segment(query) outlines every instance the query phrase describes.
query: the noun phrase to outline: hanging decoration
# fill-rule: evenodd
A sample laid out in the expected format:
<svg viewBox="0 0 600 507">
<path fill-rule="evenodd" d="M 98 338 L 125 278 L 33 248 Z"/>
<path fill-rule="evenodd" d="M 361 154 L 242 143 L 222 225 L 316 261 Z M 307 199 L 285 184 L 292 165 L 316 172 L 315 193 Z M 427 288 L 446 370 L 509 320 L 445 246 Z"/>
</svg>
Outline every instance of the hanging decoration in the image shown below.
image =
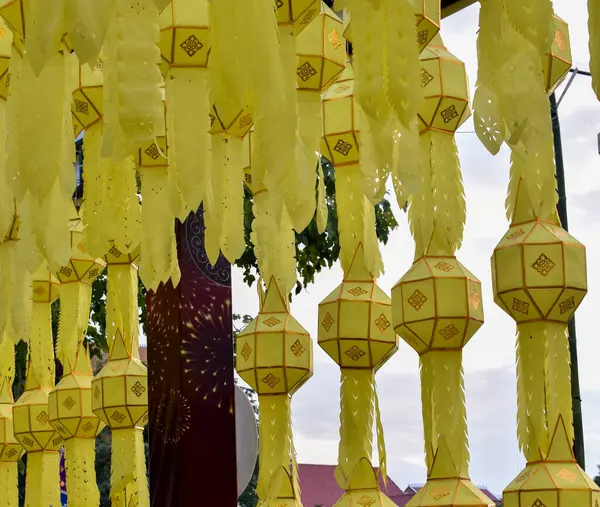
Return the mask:
<svg viewBox="0 0 600 507">
<path fill-rule="evenodd" d="M 360 243 L 356 246 L 354 258 L 345 273 L 343 283 L 319 304 L 319 345 L 341 368 L 341 396 L 339 462 L 335 475 L 339 485 L 345 491 L 337 506 L 354 505 L 391 506 L 395 504 L 379 489 L 378 474 L 386 481 L 387 460 L 374 373 L 397 351 L 398 339 L 392 327 L 392 312 L 390 299 L 377 285 L 374 277 L 366 267 L 363 247 Z M 377 428 L 377 445 L 380 464 L 378 470 L 374 468 L 372 454 L 374 421 Z"/>
<path fill-rule="evenodd" d="M 544 82 L 545 87 L 548 94 L 552 94 L 569 73 L 573 63 L 571 49 L 569 30 L 568 24 L 558 16 L 554 14 L 554 37 L 550 51 L 542 59 Z"/>
<path fill-rule="evenodd" d="M 59 329 L 57 347 L 57 357 L 63 367 L 63 378 L 49 394 L 49 414 L 50 424 L 65 439 L 67 482 L 69 504 L 75 507 L 95 507 L 99 502 L 99 492 L 95 478 L 95 437 L 105 425 L 93 414 L 91 407 L 91 384 L 93 377 L 85 341 L 89 321 L 92 290 L 91 285 L 104 270 L 105 262 L 99 259 L 95 260 L 86 253 L 82 243 L 82 222 L 75 208 L 70 219 L 71 241 L 71 258 L 69 264 L 61 268 L 56 274 L 60 282 L 60 297 L 61 303 Z"/>
<path fill-rule="evenodd" d="M 138 256 L 137 248 L 133 253 L 125 254 L 114 245 L 106 256 L 108 268 L 107 303 L 107 338 L 109 345 L 109 361 L 91 383 L 92 398 L 91 403 L 93 413 L 112 431 L 111 476 L 111 500 L 113 505 L 120 507 L 135 505 L 139 507 L 150 507 L 142 430 L 148 422 L 147 370 L 139 358 L 138 282 L 137 269 L 134 263 Z"/>
<path fill-rule="evenodd" d="M 589 15 L 588 24 L 588 28 L 590 39 L 589 43 L 590 57 L 590 71 L 592 75 L 592 85 L 597 97 L 600 101 L 600 17 L 600 5 L 592 0 L 588 0 L 588 9 Z"/>
<path fill-rule="evenodd" d="M 63 445 L 63 438 L 50 424 L 48 404 L 49 393 L 54 386 L 55 376 L 55 364 L 52 331 L 51 304 L 59 298 L 59 283 L 49 271 L 47 265 L 43 265 L 34 273 L 32 295 L 33 303 L 31 331 L 28 341 L 29 357 L 25 387 L 25 391 L 13 406 L 14 433 L 27 454 L 27 470 L 25 500 L 25 505 L 60 505 L 60 490 L 58 486 L 59 460 L 59 451 Z"/>
<path fill-rule="evenodd" d="M 259 315 L 239 333 L 236 339 L 236 368 L 238 373 L 258 394 L 260 408 L 259 417 L 260 442 L 257 493 L 261 505 L 277 506 L 282 503 L 291 507 L 301 507 L 295 451 L 291 423 L 291 396 L 312 376 L 313 368 L 312 341 L 308 333 L 291 314 L 287 300 L 280 290 L 275 279 L 271 278 L 269 285 L 262 301 Z"/>
</svg>

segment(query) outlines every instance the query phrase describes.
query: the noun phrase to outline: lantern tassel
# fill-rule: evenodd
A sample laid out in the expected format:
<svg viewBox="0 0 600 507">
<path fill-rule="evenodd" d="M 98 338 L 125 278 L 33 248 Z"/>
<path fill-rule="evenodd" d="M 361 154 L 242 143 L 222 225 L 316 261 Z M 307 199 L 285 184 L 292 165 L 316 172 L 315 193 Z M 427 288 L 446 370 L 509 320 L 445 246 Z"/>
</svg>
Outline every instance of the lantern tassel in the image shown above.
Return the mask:
<svg viewBox="0 0 600 507">
<path fill-rule="evenodd" d="M 69 39 L 75 51 L 80 62 L 90 64 L 98 57 L 102 46 L 111 20 L 114 14 L 114 10 L 115 4 L 114 0 L 96 0 L 92 3 L 87 0 L 65 0 L 67 30 L 69 35 Z"/>
<path fill-rule="evenodd" d="M 428 354 L 419 356 L 420 363 L 421 393 L 425 451 L 427 470 L 430 470 L 433 464 L 436 450 L 438 446 L 438 434 L 434 423 L 433 392 L 434 374 L 433 365 L 431 359 L 431 354 Z"/>
<path fill-rule="evenodd" d="M 245 249 L 244 208 L 244 192 L 243 181 L 244 177 L 243 162 L 243 140 L 229 136 L 227 144 L 229 152 L 227 164 L 223 170 L 224 176 L 222 201 L 220 205 L 222 210 L 222 232 L 220 240 L 220 248 L 224 255 L 232 264 L 241 257 Z"/>
<path fill-rule="evenodd" d="M 208 95 L 207 70 L 203 68 L 172 68 L 166 80 L 167 120 L 167 132 L 169 151 L 169 161 L 177 176 L 178 188 L 189 210 L 197 210 L 205 196 L 207 182 L 211 175 L 209 158 L 210 148 L 210 125 Z"/>
<path fill-rule="evenodd" d="M 9 233 L 12 225 L 15 211 L 14 197 L 11 186 L 7 177 L 6 168 L 6 157 L 2 156 L 0 159 L 0 243 L 3 242 Z M 6 139 L 7 130 L 6 129 L 6 102 L 0 99 L 0 139 Z"/>
<path fill-rule="evenodd" d="M 88 326 L 92 293 L 91 285 L 81 282 L 76 282 L 72 283 L 63 283 L 60 287 L 60 310 L 59 325 L 56 356 L 64 367 L 64 375 L 68 375 L 74 368 L 77 355 L 77 350 L 80 342 L 85 338 Z"/>
<path fill-rule="evenodd" d="M 205 247 L 209 261 L 214 267 L 219 259 L 223 219 L 223 214 L 222 204 L 224 200 L 226 174 L 227 168 L 228 144 L 226 134 L 220 133 L 212 136 L 212 170 L 208 184 L 204 204 L 205 240 Z"/>
<path fill-rule="evenodd" d="M 420 151 L 420 168 L 421 192 L 417 194 L 413 194 L 410 199 L 410 206 L 408 215 L 410 230 L 415 242 L 415 259 L 418 259 L 425 254 L 429 246 L 434 230 L 434 225 L 432 217 L 434 207 L 433 202 L 434 195 L 433 182 L 433 178 L 430 143 L 428 137 L 421 136 Z"/>
<path fill-rule="evenodd" d="M 40 505 L 48 506 L 61 505 L 60 498 L 60 489 L 57 482 L 59 471 L 59 453 L 55 451 L 39 451 L 27 453 L 27 470 L 25 500 L 25 507 L 30 507 Z"/>
<path fill-rule="evenodd" d="M 592 75 L 592 85 L 597 97 L 600 101 L 600 6 L 596 0 L 588 0 L 588 11 L 589 13 L 588 28 L 590 36 L 589 46 L 590 52 L 590 71 Z"/>
<path fill-rule="evenodd" d="M 420 143 L 417 120 L 411 123 L 410 128 L 406 129 L 400 126 L 398 130 L 397 147 L 397 154 L 392 171 L 392 181 L 397 201 L 399 206 L 404 209 L 408 204 L 410 196 L 419 194 L 421 189 Z"/>
<path fill-rule="evenodd" d="M 139 358 L 138 341 L 139 330 L 138 309 L 138 279 L 136 267 L 132 264 L 110 264 L 108 268 L 107 297 L 107 335 L 111 343 L 118 329 L 122 330 L 125 345 L 128 352 L 134 357 Z"/>
<path fill-rule="evenodd" d="M 544 327 L 536 323 L 518 324 L 517 349 L 518 434 L 519 446 L 528 461 L 535 461 L 545 457 L 548 446 L 548 431 L 546 421 L 546 396 L 545 363 L 542 359 L 546 355 L 547 339 Z"/>
<path fill-rule="evenodd" d="M 33 303 L 30 345 L 31 368 L 28 377 L 31 375 L 33 383 L 37 386 L 50 389 L 54 386 L 54 359 L 52 337 L 51 314 L 51 309 L 50 304 L 44 303 Z"/>
<path fill-rule="evenodd" d="M 95 466 L 95 439 L 71 438 L 65 441 L 66 459 L 67 484 L 69 499 L 69 505 L 73 507 L 95 507 L 99 504 L 100 498 L 98 487 L 96 483 Z"/>
<path fill-rule="evenodd" d="M 18 462 L 0 462 L 0 491 L 2 491 L 3 497 L 3 507 L 19 507 L 18 482 Z"/>
<path fill-rule="evenodd" d="M 147 479 L 142 428 L 128 428 L 126 429 L 112 429 L 111 479 L 111 498 L 113 507 L 126 507 L 133 505 L 140 507 L 150 507 L 148 484 Z"/>
</svg>

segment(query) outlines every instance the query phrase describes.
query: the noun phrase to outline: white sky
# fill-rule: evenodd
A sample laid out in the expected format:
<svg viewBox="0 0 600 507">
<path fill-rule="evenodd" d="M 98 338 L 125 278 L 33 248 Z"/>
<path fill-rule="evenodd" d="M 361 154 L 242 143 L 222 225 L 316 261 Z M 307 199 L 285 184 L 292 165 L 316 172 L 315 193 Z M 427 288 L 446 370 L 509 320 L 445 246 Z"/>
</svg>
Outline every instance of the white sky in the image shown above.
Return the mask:
<svg viewBox="0 0 600 507">
<path fill-rule="evenodd" d="M 493 303 L 489 257 L 507 228 L 504 205 L 509 163 L 506 149 L 495 158 L 488 154 L 473 133 L 472 122 L 461 127 L 465 133 L 457 135 L 467 198 L 468 214 L 464 245 L 457 257 L 483 282 L 486 324 L 467 346 L 464 356 L 471 454 L 471 476 L 474 482 L 487 485 L 498 494 L 519 473 L 524 463 L 517 448 L 516 431 L 516 385 L 514 367 L 514 322 Z M 600 157 L 597 146 L 597 135 L 600 131 L 600 105 L 592 92 L 589 78 L 580 76 L 575 81 L 560 107 L 566 175 L 570 230 L 588 249 L 589 294 L 577 313 L 580 370 L 588 473 L 593 476 L 600 461 L 600 345 L 595 317 L 600 304 L 600 199 Z M 377 376 L 387 444 L 388 468 L 391 477 L 403 488 L 409 483 L 425 482 L 418 362 L 417 354 L 402 342 L 399 350 Z M 339 433 L 339 369 L 315 343 L 315 375 L 294 398 L 294 427 L 300 463 L 336 464 Z M 476 45 L 479 3 L 443 22 L 442 31 L 447 48 L 466 63 L 472 87 L 475 83 L 477 66 Z M 387 293 L 409 268 L 413 257 L 413 242 L 410 236 L 405 214 L 396 209 L 400 226 L 383 250 L 386 272 L 379 284 Z M 317 283 L 295 299 L 292 308 L 294 315 L 316 338 L 318 302 L 340 283 L 343 272 L 336 266 L 317 277 Z M 554 0 L 555 12 L 569 23 L 575 64 L 582 69 L 589 70 L 586 2 L 582 0 Z M 258 309 L 256 291 L 243 283 L 240 271 L 234 275 L 234 313 L 255 315 Z"/>
</svg>

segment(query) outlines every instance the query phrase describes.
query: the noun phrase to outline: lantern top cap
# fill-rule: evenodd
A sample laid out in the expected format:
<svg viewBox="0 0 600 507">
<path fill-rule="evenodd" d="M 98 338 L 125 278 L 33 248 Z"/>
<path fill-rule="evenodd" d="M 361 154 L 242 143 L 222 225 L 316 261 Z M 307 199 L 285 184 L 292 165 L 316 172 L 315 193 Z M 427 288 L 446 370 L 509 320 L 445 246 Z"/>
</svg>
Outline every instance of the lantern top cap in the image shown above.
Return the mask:
<svg viewBox="0 0 600 507">
<path fill-rule="evenodd" d="M 354 255 L 349 267 L 344 277 L 344 281 L 353 281 L 370 282 L 374 281 L 374 275 L 366 268 L 366 263 L 364 249 L 362 242 L 359 242 L 354 252 Z"/>
<path fill-rule="evenodd" d="M 289 311 L 288 306 L 282 294 L 274 277 L 271 277 L 262 303 L 260 313 L 268 313 L 287 312 Z"/>
</svg>

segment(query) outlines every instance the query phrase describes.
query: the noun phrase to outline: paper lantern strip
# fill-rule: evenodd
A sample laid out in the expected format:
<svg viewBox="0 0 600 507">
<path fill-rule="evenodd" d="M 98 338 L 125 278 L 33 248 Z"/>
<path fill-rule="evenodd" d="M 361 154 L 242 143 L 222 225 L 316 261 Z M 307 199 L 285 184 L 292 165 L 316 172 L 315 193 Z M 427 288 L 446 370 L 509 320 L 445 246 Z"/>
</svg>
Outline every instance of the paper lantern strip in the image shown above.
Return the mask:
<svg viewBox="0 0 600 507">
<path fill-rule="evenodd" d="M 574 458 L 572 449 L 562 418 L 560 418 L 550 446 L 547 460 L 528 464 L 524 469 L 503 492 L 503 506 L 508 507 L 558 507 L 562 506 L 595 507 L 600 504 L 600 487 L 593 482 L 578 465 Z"/>
<path fill-rule="evenodd" d="M 346 42 L 343 36 L 343 25 L 341 19 L 321 1 L 321 8 L 317 19 L 313 20 L 297 38 L 296 43 L 298 59 L 297 76 L 298 89 L 303 90 L 323 91 L 335 82 L 345 68 L 346 50 Z"/>
<path fill-rule="evenodd" d="M 78 66 L 77 75 L 77 87 L 74 89 L 71 108 L 75 133 L 76 137 L 84 129 L 88 129 L 93 125 L 102 120 L 103 112 L 103 61 L 98 57 L 93 67 L 89 65 Z M 71 58 L 77 58 L 73 54 Z"/>
<path fill-rule="evenodd" d="M 584 246 L 558 225 L 538 220 L 512 225 L 494 251 L 492 258 L 492 273 L 495 302 L 518 323 L 546 320 L 567 323 L 587 293 L 586 251 Z"/>
<path fill-rule="evenodd" d="M 100 431 L 105 426 L 92 411 L 92 394 L 91 383 L 93 378 L 91 374 L 78 373 L 69 375 L 63 379 L 49 395 L 49 414 L 51 424 L 64 439 L 75 437 L 93 439 Z M 82 353 L 86 353 L 85 348 Z"/>
<path fill-rule="evenodd" d="M 544 84 L 548 93 L 552 94 L 568 74 L 572 66 L 572 57 L 569 30 L 568 24 L 562 19 L 555 15 L 554 18 L 554 38 L 550 52 L 545 55 L 542 60 L 544 77 Z"/>
<path fill-rule="evenodd" d="M 454 257 L 441 257 L 425 256 L 415 262 L 409 271 L 392 289 L 393 320 L 395 330 L 419 355 L 431 350 L 462 349 L 482 325 L 484 320 L 481 285 L 480 281 Z"/>
<path fill-rule="evenodd" d="M 398 350 L 398 339 L 392 324 L 392 310 L 390 298 L 380 289 L 364 266 L 364 257 L 362 246 L 361 245 L 341 285 L 319 304 L 318 315 L 318 343 L 329 356 L 342 368 L 378 369 Z"/>
<path fill-rule="evenodd" d="M 354 94 L 354 71 L 352 66 L 349 62 L 339 80 L 328 89 L 323 96 L 323 131 L 324 135 L 321 150 L 322 154 L 337 167 L 359 163 L 359 134 L 360 128 L 359 107 Z"/>
<path fill-rule="evenodd" d="M 63 438 L 51 425 L 48 405 L 49 389 L 41 388 L 27 390 L 17 401 L 13 407 L 14 434 L 17 439 L 22 445 L 26 452 L 49 451 L 58 451 L 64 444 Z"/>
<path fill-rule="evenodd" d="M 278 25 L 293 25 L 295 35 L 297 35 L 305 29 L 318 14 L 320 11 L 321 0 L 275 0 L 275 6 Z"/>
<path fill-rule="evenodd" d="M 13 409 L 12 404 L 4 403 L 0 403 L 0 463 L 5 462 L 18 462 L 23 453 L 23 448 L 21 444 L 14 434 Z"/>
<path fill-rule="evenodd" d="M 34 303 L 48 303 L 50 304 L 56 301 L 59 297 L 59 292 L 60 282 L 51 274 L 46 278 L 36 277 L 33 281 L 32 289 L 33 289 L 32 299 Z"/>
<path fill-rule="evenodd" d="M 421 83 L 424 99 L 418 113 L 420 132 L 431 129 L 449 133 L 453 133 L 468 119 L 471 114 L 469 107 L 469 90 L 465 64 L 449 52 L 436 40 L 423 51 L 420 57 L 421 61 Z"/>
<path fill-rule="evenodd" d="M 312 341 L 308 333 L 290 313 L 276 284 L 272 281 L 267 291 L 260 313 L 236 338 L 236 368 L 238 373 L 259 395 L 278 394 L 293 394 L 312 376 L 313 366 L 313 356 Z"/>
</svg>

